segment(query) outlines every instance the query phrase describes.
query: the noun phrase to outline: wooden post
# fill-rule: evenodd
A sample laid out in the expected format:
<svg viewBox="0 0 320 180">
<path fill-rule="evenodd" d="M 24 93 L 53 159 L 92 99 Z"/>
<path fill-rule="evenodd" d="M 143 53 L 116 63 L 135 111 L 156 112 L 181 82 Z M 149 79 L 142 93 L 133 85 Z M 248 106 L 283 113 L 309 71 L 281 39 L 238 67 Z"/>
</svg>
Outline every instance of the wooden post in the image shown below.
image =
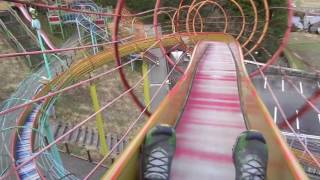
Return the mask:
<svg viewBox="0 0 320 180">
<path fill-rule="evenodd" d="M 91 157 L 90 152 L 91 151 L 87 150 L 88 161 L 91 162 L 92 162 L 92 158 Z"/>
</svg>

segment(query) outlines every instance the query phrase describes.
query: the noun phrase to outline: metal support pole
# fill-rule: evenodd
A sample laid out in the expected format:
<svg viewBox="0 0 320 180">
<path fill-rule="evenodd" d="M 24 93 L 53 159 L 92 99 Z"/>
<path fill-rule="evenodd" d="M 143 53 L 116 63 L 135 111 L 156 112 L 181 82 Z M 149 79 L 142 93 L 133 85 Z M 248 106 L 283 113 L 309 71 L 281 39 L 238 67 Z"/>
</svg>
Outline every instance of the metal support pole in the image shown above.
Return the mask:
<svg viewBox="0 0 320 180">
<path fill-rule="evenodd" d="M 49 24 L 50 32 L 53 33 L 54 33 L 54 28 L 51 26 L 53 26 L 50 22 L 49 16 L 50 18 L 50 13 L 48 10 L 47 15 L 47 19 L 49 23 L 47 24 Z"/>
<path fill-rule="evenodd" d="M 63 28 L 63 24 L 61 16 L 60 17 L 60 26 L 62 38 L 64 41 L 65 37 L 65 34 Z"/>
<path fill-rule="evenodd" d="M 82 45 L 82 41 L 80 28 L 79 25 L 77 17 L 76 19 L 76 23 L 78 35 L 78 37 L 80 45 Z"/>
<path fill-rule="evenodd" d="M 62 15 L 62 13 L 60 9 L 59 8 L 58 13 L 60 21 L 59 25 L 61 30 L 62 38 L 63 39 L 65 39 L 64 30 L 63 29 L 63 25 L 62 18 L 63 20 Z M 62 5 L 61 0 L 56 0 L 56 3 L 58 7 L 61 7 L 61 3 Z"/>
<path fill-rule="evenodd" d="M 43 44 L 42 38 L 40 33 L 41 25 L 40 21 L 37 19 L 36 18 L 37 14 L 35 10 L 34 9 L 30 9 L 30 10 L 32 14 L 32 18 L 33 18 L 31 22 L 32 27 L 36 30 L 39 43 L 42 52 L 46 49 L 45 48 Z M 47 139 L 49 143 L 53 142 L 55 140 L 48 121 L 49 114 L 45 114 L 47 115 L 43 118 L 45 119 L 41 119 L 40 122 L 43 122 L 43 126 Z M 54 158 L 57 163 L 61 165 L 63 164 L 56 144 L 51 147 L 51 151 Z M 45 63 L 45 67 L 47 71 L 48 75 L 48 79 L 51 80 L 52 78 L 52 77 L 47 56 L 45 53 L 42 53 L 43 57 Z"/>
<path fill-rule="evenodd" d="M 100 152 L 104 155 L 106 155 L 108 153 L 109 149 L 108 145 L 107 145 L 105 136 L 104 127 L 104 121 L 101 113 L 98 113 L 96 116 L 96 124 L 98 131 L 100 143 Z M 100 105 L 99 100 L 97 94 L 96 85 L 92 83 L 90 86 L 90 93 L 92 100 L 94 111 L 96 112 L 100 109 Z M 90 32 L 92 43 L 92 45 L 96 45 L 97 44 L 97 40 L 95 35 L 93 32 L 94 30 L 91 26 L 90 31 Z M 94 54 L 98 53 L 98 49 L 99 50 L 97 47 L 93 47 L 93 52 Z"/>
<path fill-rule="evenodd" d="M 52 129 L 51 131 L 50 125 L 47 119 L 49 118 L 45 118 L 44 123 L 44 130 L 47 137 L 48 142 L 50 143 L 54 141 L 55 140 L 53 136 Z M 57 145 L 55 145 L 51 147 L 51 151 L 54 158 L 54 159 L 57 163 L 58 164 L 62 165 L 63 164 L 59 153 Z"/>
<path fill-rule="evenodd" d="M 104 122 L 101 113 L 98 113 L 96 116 L 96 124 L 98 131 L 100 143 L 100 152 L 104 155 L 108 153 L 109 149 L 107 144 L 106 141 L 104 129 Z M 100 107 L 99 101 L 97 95 L 96 86 L 95 84 L 91 84 L 90 87 L 90 94 L 91 96 L 94 109 L 95 113 L 96 112 L 100 109 Z"/>
<path fill-rule="evenodd" d="M 44 52 L 42 55 L 43 55 L 43 58 L 45 62 L 45 67 L 48 75 L 48 79 L 50 79 L 51 81 L 52 77 L 49 64 L 47 56 Z M 37 30 L 37 33 L 40 46 L 41 50 L 41 51 L 45 51 L 45 48 L 43 44 L 42 38 L 40 34 L 40 30 Z"/>
<path fill-rule="evenodd" d="M 36 29 L 38 39 L 41 50 L 42 51 L 46 50 L 45 49 L 40 32 L 41 26 L 40 21 L 37 19 L 32 19 L 32 27 Z M 49 65 L 48 59 L 46 54 L 44 53 L 42 53 L 43 58 L 45 63 L 45 67 L 48 75 L 48 79 L 52 80 L 52 77 Z"/>
<path fill-rule="evenodd" d="M 132 60 L 130 64 L 131 64 L 131 70 L 134 71 L 134 62 Z"/>
<path fill-rule="evenodd" d="M 92 45 L 97 45 L 97 39 L 94 33 L 93 34 L 93 30 L 94 32 L 93 27 L 89 28 L 91 29 L 90 32 L 91 37 Z M 93 52 L 94 54 L 98 53 L 99 50 L 97 46 L 96 46 L 94 47 L 93 48 Z"/>
<path fill-rule="evenodd" d="M 147 75 L 148 69 L 148 63 L 147 63 L 143 61 L 142 69 L 143 77 L 144 75 L 145 77 L 144 79 L 144 98 L 145 104 L 146 106 L 150 104 L 150 91 L 149 86 L 150 88 L 150 83 L 148 75 L 145 76 L 145 75 L 146 73 Z M 150 111 L 150 106 L 147 107 L 148 111 Z"/>
</svg>

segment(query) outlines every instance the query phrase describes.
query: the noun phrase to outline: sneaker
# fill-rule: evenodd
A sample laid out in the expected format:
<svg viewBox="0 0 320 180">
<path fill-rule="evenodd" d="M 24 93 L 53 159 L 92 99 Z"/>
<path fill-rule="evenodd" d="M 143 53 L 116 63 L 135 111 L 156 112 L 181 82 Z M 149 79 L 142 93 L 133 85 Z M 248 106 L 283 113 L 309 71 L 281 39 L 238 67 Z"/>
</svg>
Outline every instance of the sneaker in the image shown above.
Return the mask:
<svg viewBox="0 0 320 180">
<path fill-rule="evenodd" d="M 236 143 L 233 148 L 233 159 L 236 171 L 236 180 L 262 180 L 266 179 L 268 160 L 268 150 L 265 139 L 261 133 L 257 131 L 246 131 L 242 133 L 237 139 Z"/>
<path fill-rule="evenodd" d="M 146 137 L 145 144 L 143 150 L 143 173 L 144 179 L 149 180 L 168 180 L 170 177 L 170 173 L 171 165 L 176 146 L 176 137 L 174 128 L 167 125 L 158 125 L 151 129 L 148 133 Z"/>
</svg>

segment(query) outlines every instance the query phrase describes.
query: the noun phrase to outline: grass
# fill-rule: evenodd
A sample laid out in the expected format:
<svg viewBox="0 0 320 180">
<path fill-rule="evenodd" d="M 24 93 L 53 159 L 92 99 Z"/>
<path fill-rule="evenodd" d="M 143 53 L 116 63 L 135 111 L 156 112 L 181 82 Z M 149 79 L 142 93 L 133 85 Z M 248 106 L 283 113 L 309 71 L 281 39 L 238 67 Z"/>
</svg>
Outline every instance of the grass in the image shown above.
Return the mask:
<svg viewBox="0 0 320 180">
<path fill-rule="evenodd" d="M 304 70 L 308 70 L 308 65 L 314 66 L 316 69 L 320 68 L 320 63 L 319 59 L 320 53 L 320 36 L 306 33 L 296 32 L 292 34 L 289 43 L 285 51 L 285 55 L 286 55 L 288 59 L 290 64 L 292 65 L 291 67 L 300 69 Z"/>
<path fill-rule="evenodd" d="M 296 56 L 294 52 L 293 52 L 288 48 L 287 47 L 284 51 L 284 53 L 287 59 L 288 59 L 289 65 L 292 68 L 296 69 L 305 70 L 306 68 L 303 62 Z"/>
</svg>

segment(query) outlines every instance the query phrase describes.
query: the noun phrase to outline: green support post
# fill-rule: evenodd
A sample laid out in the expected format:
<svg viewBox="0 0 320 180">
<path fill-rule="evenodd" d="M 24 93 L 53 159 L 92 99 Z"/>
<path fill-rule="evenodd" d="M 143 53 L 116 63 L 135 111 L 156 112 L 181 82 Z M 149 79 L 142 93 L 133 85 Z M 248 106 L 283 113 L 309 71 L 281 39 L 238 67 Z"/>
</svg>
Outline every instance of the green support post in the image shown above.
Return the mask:
<svg viewBox="0 0 320 180">
<path fill-rule="evenodd" d="M 42 52 L 45 51 L 45 48 L 43 44 L 42 38 L 40 32 L 41 28 L 41 24 L 39 20 L 37 19 L 36 18 L 38 14 L 37 14 L 36 10 L 30 7 L 29 10 L 31 14 L 32 18 L 31 24 L 33 29 L 34 28 L 36 30 L 39 43 L 40 47 Z M 45 67 L 47 71 L 49 81 L 50 80 L 52 79 L 52 77 L 47 56 L 45 53 L 42 53 L 42 55 L 45 62 Z"/>
<path fill-rule="evenodd" d="M 90 33 L 91 37 L 92 45 L 97 45 L 97 39 L 95 35 L 93 34 L 93 30 L 91 30 Z M 94 54 L 98 53 L 99 50 L 97 46 L 96 46 L 92 48 L 94 49 L 93 50 Z"/>
<path fill-rule="evenodd" d="M 50 80 L 52 79 L 52 75 L 51 73 L 49 64 L 47 56 L 45 53 L 42 53 L 44 61 L 45 61 L 45 67 L 48 75 L 48 79 Z M 38 31 L 37 29 L 37 34 L 39 43 L 40 45 L 41 51 L 45 51 L 45 48 L 43 44 L 42 38 L 40 32 L 40 28 Z"/>
<path fill-rule="evenodd" d="M 32 16 L 32 22 L 31 20 L 32 27 L 36 30 L 39 43 L 40 47 L 42 52 L 45 51 L 45 48 L 43 44 L 42 38 L 40 33 L 41 25 L 40 21 L 37 18 L 36 20 L 37 13 L 35 9 L 31 8 L 29 10 Z M 43 120 L 45 132 L 49 142 L 50 143 L 54 141 L 54 137 L 50 128 L 50 126 L 48 122 L 47 121 L 48 118 L 43 119 L 45 120 L 42 119 L 39 121 L 42 122 L 41 120 Z M 56 145 L 53 145 L 51 149 L 53 155 L 56 162 L 62 165 L 62 161 Z M 52 75 L 51 73 L 49 64 L 47 56 L 45 53 L 42 53 L 45 64 L 45 67 L 48 75 L 48 79 L 50 80 L 52 79 Z M 46 116 L 48 116 L 47 114 Z"/>
<path fill-rule="evenodd" d="M 44 128 L 46 136 L 49 142 L 50 143 L 54 141 L 55 140 L 51 129 L 50 126 L 49 121 L 48 123 L 48 119 L 47 117 L 44 121 Z M 59 153 L 58 149 L 56 145 L 54 145 L 51 147 L 51 151 L 55 161 L 60 165 L 64 164 L 63 163 Z"/>
<path fill-rule="evenodd" d="M 59 23 L 61 31 L 62 37 L 64 39 L 65 39 L 64 30 L 63 29 L 62 14 L 61 10 L 59 8 L 58 13 L 60 19 L 60 23 Z M 61 7 L 61 3 L 62 5 L 61 0 L 56 0 L 56 3 L 58 7 Z"/>
</svg>

